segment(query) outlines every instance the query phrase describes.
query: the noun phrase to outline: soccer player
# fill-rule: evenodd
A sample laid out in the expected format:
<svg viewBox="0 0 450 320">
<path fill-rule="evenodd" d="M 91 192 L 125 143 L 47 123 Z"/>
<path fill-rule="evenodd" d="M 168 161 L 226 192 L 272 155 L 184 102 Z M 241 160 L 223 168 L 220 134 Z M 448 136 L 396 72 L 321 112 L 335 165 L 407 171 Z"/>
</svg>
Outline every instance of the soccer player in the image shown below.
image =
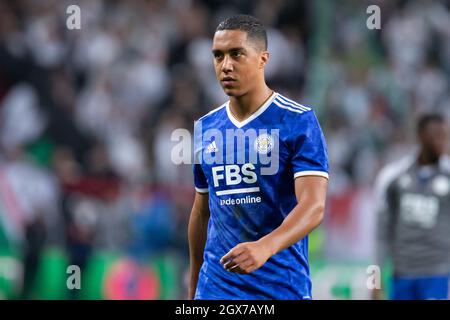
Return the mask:
<svg viewBox="0 0 450 320">
<path fill-rule="evenodd" d="M 450 160 L 446 153 L 449 142 L 449 128 L 444 118 L 438 114 L 429 114 L 421 117 L 417 125 L 417 132 L 420 150 L 416 153 L 387 166 L 380 172 L 376 185 L 380 206 L 378 214 L 378 233 L 377 263 L 381 266 L 386 265 L 387 257 L 392 261 L 393 275 L 391 283 L 391 300 L 449 299 L 450 251 Z M 380 290 L 376 290 L 373 297 L 379 299 L 383 296 Z"/>
<path fill-rule="evenodd" d="M 235 15 L 220 23 L 214 34 L 212 51 L 216 76 L 225 93 L 230 97 L 228 101 L 199 119 L 195 124 L 196 140 L 194 153 L 197 160 L 193 167 L 196 193 L 190 217 L 188 231 L 190 250 L 190 276 L 189 299 L 312 299 L 308 257 L 308 234 L 322 222 L 328 181 L 328 165 L 325 139 L 313 110 L 289 99 L 269 88 L 265 83 L 264 68 L 269 61 L 266 30 L 256 18 L 246 15 Z M 245 143 L 236 138 L 244 136 Z"/>
</svg>

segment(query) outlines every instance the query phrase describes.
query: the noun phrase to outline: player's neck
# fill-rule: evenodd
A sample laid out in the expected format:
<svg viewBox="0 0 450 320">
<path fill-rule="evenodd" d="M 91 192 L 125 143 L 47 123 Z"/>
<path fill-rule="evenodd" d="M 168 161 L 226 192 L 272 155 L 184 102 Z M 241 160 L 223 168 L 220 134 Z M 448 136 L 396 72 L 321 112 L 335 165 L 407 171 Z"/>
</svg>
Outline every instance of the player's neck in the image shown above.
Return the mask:
<svg viewBox="0 0 450 320">
<path fill-rule="evenodd" d="M 236 97 L 230 97 L 230 110 L 233 115 L 238 121 L 242 121 L 248 118 L 260 108 L 271 96 L 274 92 L 265 84 L 261 88 L 251 91 L 242 96 Z"/>
<path fill-rule="evenodd" d="M 439 164 L 440 157 L 439 156 L 422 150 L 419 154 L 417 160 L 419 165 L 424 166 L 431 165 L 435 165 Z"/>
</svg>

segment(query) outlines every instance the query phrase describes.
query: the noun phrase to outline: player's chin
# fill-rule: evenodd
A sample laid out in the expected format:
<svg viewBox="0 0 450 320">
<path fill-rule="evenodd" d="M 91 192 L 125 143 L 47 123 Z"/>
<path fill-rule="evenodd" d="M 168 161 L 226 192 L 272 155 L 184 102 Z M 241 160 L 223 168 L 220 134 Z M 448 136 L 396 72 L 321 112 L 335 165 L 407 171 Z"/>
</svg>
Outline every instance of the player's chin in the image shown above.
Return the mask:
<svg viewBox="0 0 450 320">
<path fill-rule="evenodd" d="M 229 96 L 240 96 L 240 90 L 237 89 L 239 88 L 227 86 L 224 86 L 222 87 L 225 94 Z"/>
</svg>

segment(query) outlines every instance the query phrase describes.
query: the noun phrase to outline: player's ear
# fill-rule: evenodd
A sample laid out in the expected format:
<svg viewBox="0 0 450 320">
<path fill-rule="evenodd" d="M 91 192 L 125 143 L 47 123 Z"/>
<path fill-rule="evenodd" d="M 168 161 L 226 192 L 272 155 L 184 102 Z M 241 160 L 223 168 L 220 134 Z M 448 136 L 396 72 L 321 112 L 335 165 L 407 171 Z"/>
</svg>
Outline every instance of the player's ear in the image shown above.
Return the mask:
<svg viewBox="0 0 450 320">
<path fill-rule="evenodd" d="M 269 59 L 270 55 L 268 51 L 262 51 L 260 57 L 260 62 L 259 67 L 260 69 L 264 68 L 267 63 Z"/>
</svg>

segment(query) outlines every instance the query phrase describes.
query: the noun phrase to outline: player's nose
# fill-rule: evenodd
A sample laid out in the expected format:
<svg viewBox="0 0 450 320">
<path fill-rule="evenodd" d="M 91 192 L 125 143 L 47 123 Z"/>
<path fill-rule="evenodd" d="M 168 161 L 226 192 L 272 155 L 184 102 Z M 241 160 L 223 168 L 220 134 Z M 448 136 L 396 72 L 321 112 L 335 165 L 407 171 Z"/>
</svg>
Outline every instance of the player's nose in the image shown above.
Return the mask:
<svg viewBox="0 0 450 320">
<path fill-rule="evenodd" d="M 225 73 L 227 73 L 234 70 L 233 69 L 232 59 L 229 58 L 231 57 L 225 56 L 222 64 L 221 71 Z"/>
</svg>

